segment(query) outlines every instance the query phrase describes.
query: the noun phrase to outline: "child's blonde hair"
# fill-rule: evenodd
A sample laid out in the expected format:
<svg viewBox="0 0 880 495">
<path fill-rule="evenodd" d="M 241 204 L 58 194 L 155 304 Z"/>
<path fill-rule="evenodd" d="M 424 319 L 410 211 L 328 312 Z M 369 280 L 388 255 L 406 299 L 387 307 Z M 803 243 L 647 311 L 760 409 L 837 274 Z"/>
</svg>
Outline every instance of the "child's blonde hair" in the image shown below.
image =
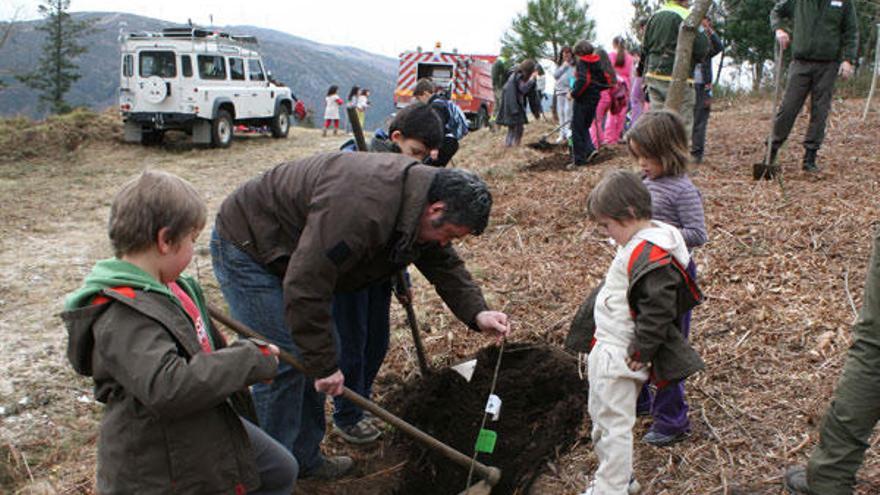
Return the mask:
<svg viewBox="0 0 880 495">
<path fill-rule="evenodd" d="M 116 195 L 111 206 L 108 230 L 110 240 L 116 257 L 139 252 L 148 249 L 156 244 L 159 231 L 167 227 L 170 240 L 176 243 L 195 230 L 201 230 L 206 223 L 207 209 L 204 201 L 190 183 L 172 174 L 165 172 L 148 170 L 126 183 Z"/>
<path fill-rule="evenodd" d="M 678 114 L 667 110 L 653 110 L 643 114 L 636 123 L 627 133 L 625 137 L 629 151 L 633 156 L 638 157 L 657 159 L 661 164 L 662 170 L 661 176 L 674 176 L 686 174 L 689 158 L 688 140 L 684 123 Z"/>
<path fill-rule="evenodd" d="M 607 173 L 599 183 L 590 193 L 587 200 L 587 213 L 592 220 L 596 220 L 600 217 L 607 217 L 618 221 L 631 220 L 646 220 L 652 218 L 652 205 L 650 192 L 636 173 L 628 170 L 618 169 Z"/>
</svg>

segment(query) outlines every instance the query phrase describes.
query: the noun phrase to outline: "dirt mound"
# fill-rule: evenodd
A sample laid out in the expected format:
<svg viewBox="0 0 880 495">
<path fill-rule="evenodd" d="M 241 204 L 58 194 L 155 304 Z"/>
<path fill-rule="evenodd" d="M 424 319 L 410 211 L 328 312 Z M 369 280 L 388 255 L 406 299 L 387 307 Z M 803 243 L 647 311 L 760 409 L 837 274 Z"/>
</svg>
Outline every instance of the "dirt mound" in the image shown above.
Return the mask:
<svg viewBox="0 0 880 495">
<path fill-rule="evenodd" d="M 35 121 L 22 117 L 0 119 L 0 163 L 35 158 L 61 158 L 74 151 L 87 142 L 113 140 L 121 137 L 122 123 L 118 115 L 112 111 L 97 113 L 84 109 L 77 109 L 67 114 L 51 116 L 42 121 Z"/>
<path fill-rule="evenodd" d="M 546 155 L 527 164 L 522 170 L 530 172 L 537 172 L 565 170 L 567 165 L 571 163 L 572 159 L 565 149 L 555 145 L 551 145 L 552 147 L 544 151 L 549 151 Z M 598 150 L 598 156 L 588 166 L 594 166 L 610 160 L 616 157 L 620 154 L 617 148 L 613 147 L 604 147 Z"/>
<path fill-rule="evenodd" d="M 508 344 L 504 350 L 495 393 L 503 400 L 499 421 L 488 421 L 485 427 L 497 433 L 497 442 L 493 454 L 480 454 L 478 461 L 502 469 L 502 480 L 492 492 L 496 495 L 510 494 L 517 490 L 525 492 L 541 472 L 548 459 L 568 450 L 577 438 L 578 431 L 585 416 L 586 402 L 585 383 L 579 379 L 575 360 L 558 349 L 546 345 Z M 452 369 L 445 369 L 402 388 L 392 402 L 401 401 L 403 418 L 467 455 L 472 455 L 500 349 L 493 346 L 485 348 L 476 356 L 478 363 L 470 384 Z M 465 488 L 468 471 L 419 444 L 409 443 L 410 461 L 407 465 L 397 494 L 446 495 L 458 493 Z"/>
</svg>

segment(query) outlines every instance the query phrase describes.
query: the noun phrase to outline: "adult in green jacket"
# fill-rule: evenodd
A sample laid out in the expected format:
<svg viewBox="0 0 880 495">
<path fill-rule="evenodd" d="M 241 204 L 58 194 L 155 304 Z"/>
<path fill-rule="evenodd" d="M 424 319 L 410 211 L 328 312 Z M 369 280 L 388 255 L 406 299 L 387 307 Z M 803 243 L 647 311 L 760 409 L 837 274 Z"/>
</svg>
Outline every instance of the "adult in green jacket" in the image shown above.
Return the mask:
<svg viewBox="0 0 880 495">
<path fill-rule="evenodd" d="M 787 138 L 807 96 L 811 97 L 810 119 L 804 142 L 803 170 L 814 173 L 821 170 L 816 161 L 818 152 L 824 139 L 826 122 L 831 105 L 832 95 L 837 75 L 850 78 L 857 55 L 858 37 L 858 24 L 855 2 L 851 0 L 782 0 L 777 2 L 771 11 L 770 22 L 782 51 L 792 44 L 792 59 L 786 88 L 782 103 L 775 118 L 771 148 L 771 163 L 775 160 L 779 149 Z"/>
<path fill-rule="evenodd" d="M 809 459 L 808 465 L 789 468 L 785 474 L 784 483 L 788 493 L 807 495 L 849 495 L 853 493 L 856 480 L 856 473 L 862 464 L 869 440 L 880 417 L 880 389 L 877 385 L 880 380 L 880 234 L 875 234 L 865 285 L 863 303 L 858 320 L 853 327 L 852 344 L 848 352 L 841 377 L 838 382 L 830 405 L 821 423 L 818 442 Z"/>
<path fill-rule="evenodd" d="M 646 93 L 653 109 L 663 109 L 671 83 L 680 26 L 689 14 L 689 0 L 668 0 L 650 19 L 646 27 L 643 43 L 643 52 L 645 59 L 644 83 L 647 88 Z M 687 84 L 679 113 L 685 123 L 688 139 L 692 136 L 695 100 L 694 80 L 689 78 Z M 693 74 L 696 63 L 706 58 L 709 48 L 709 40 L 703 32 L 698 32 L 695 38 L 688 73 Z"/>
</svg>

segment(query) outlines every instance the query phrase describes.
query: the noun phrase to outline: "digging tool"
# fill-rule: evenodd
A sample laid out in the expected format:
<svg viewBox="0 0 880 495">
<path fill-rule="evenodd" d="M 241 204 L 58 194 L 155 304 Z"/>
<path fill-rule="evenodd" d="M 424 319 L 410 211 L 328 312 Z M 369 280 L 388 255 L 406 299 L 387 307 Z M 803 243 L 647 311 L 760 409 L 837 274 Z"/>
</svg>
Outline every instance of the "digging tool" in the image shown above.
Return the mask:
<svg viewBox="0 0 880 495">
<path fill-rule="evenodd" d="M 356 107 L 348 107 L 347 112 L 348 118 L 351 125 L 353 134 L 357 144 L 358 151 L 368 152 L 368 148 L 366 142 L 363 129 L 361 125 Z"/>
<path fill-rule="evenodd" d="M 781 171 L 779 165 L 771 162 L 773 133 L 773 130 L 779 102 L 782 71 L 783 49 L 777 40 L 776 45 L 775 61 L 773 113 L 770 120 L 770 129 L 767 141 L 765 156 L 763 162 L 753 164 L 753 180 L 771 180 L 777 177 Z"/>
<path fill-rule="evenodd" d="M 407 292 L 408 284 L 404 270 L 399 270 L 395 276 L 395 280 L 398 291 L 398 301 L 400 301 L 406 312 L 407 321 L 411 331 L 416 351 L 419 366 L 422 376 L 428 376 L 431 371 L 427 361 L 423 343 L 420 336 L 417 319 L 412 302 Z M 401 299 L 401 291 L 405 295 Z"/>
<path fill-rule="evenodd" d="M 568 120 L 553 129 L 541 137 L 538 142 L 528 144 L 528 146 L 534 149 L 540 150 L 544 150 L 552 148 L 553 144 L 549 143 L 547 140 L 548 137 L 561 129 L 567 125 L 572 121 Z"/>
<path fill-rule="evenodd" d="M 469 457 L 431 436 L 388 411 L 377 404 L 356 393 L 345 386 L 341 397 L 370 412 L 429 448 L 436 451 L 457 464 L 466 468 L 471 468 L 484 480 L 473 487 L 482 490 L 488 484 L 487 491 L 473 491 L 467 490 L 468 495 L 488 495 L 492 487 L 496 485 L 501 477 L 500 469 L 474 461 Z M 211 317 L 236 333 L 244 337 L 262 340 L 266 343 L 270 341 L 245 325 L 231 318 L 215 306 L 208 304 L 208 311 Z M 278 358 L 302 373 L 307 374 L 304 367 L 293 355 L 281 349 Z"/>
</svg>

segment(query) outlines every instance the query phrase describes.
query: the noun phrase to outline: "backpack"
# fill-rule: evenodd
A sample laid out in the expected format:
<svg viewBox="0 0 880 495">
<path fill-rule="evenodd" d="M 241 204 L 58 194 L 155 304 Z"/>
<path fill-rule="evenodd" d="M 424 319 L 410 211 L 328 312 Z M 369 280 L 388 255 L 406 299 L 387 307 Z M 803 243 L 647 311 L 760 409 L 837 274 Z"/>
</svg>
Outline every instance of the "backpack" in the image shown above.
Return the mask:
<svg viewBox="0 0 880 495">
<path fill-rule="evenodd" d="M 469 132 L 469 128 L 467 118 L 459 106 L 449 100 L 444 100 L 449 115 L 449 119 L 446 123 L 444 130 L 445 135 L 451 136 L 457 140 L 461 140 Z"/>
</svg>

